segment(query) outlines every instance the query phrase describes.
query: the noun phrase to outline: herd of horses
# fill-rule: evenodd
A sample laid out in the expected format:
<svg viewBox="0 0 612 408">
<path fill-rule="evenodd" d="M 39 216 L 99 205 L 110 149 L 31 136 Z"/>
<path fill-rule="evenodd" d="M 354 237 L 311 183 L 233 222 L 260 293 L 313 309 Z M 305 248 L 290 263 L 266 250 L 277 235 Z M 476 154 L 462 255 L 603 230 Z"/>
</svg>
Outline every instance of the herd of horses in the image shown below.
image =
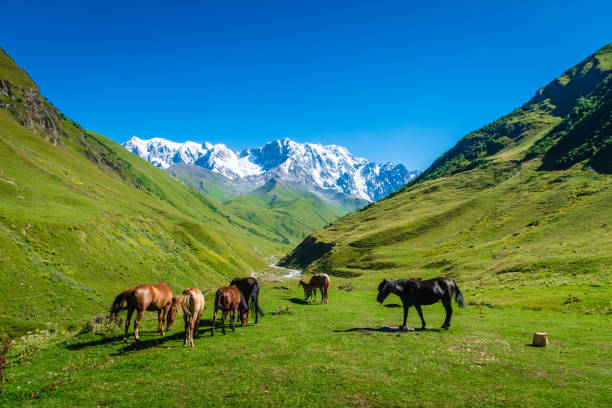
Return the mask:
<svg viewBox="0 0 612 408">
<path fill-rule="evenodd" d="M 115 298 L 110 310 L 111 318 L 115 319 L 121 310 L 127 309 L 124 341 L 128 342 L 128 332 L 133 312 L 138 312 L 134 321 L 134 340 L 139 341 L 138 327 L 145 311 L 158 311 L 158 331 L 163 337 L 165 324 L 167 332 L 171 330 L 177 314 L 182 312 L 185 326 L 185 338 L 183 345 L 194 346 L 193 338 L 198 337 L 200 320 L 205 304 L 204 297 L 200 289 L 194 287 L 186 288 L 180 296 L 175 296 L 169 285 L 163 282 L 154 285 L 146 284 L 137 285 L 122 292 Z M 399 329 L 405 329 L 409 307 L 414 306 L 418 313 L 424 330 L 426 324 L 422 314 L 421 305 L 431 305 L 441 300 L 446 312 L 446 316 L 442 329 L 449 329 L 452 312 L 451 302 L 454 297 L 460 307 L 465 307 L 465 300 L 457 284 L 449 278 L 440 277 L 427 280 L 416 278 L 393 280 L 383 280 L 378 287 L 377 300 L 381 305 L 390 293 L 397 295 L 402 300 L 404 312 L 403 322 Z M 229 285 L 218 289 L 215 296 L 211 335 L 213 337 L 218 311 L 222 311 L 221 326 L 223 335 L 225 335 L 225 321 L 229 312 L 231 329 L 235 332 L 235 323 L 237 315 L 243 326 L 247 325 L 249 313 L 254 310 L 256 324 L 259 316 L 264 316 L 264 312 L 259 305 L 259 283 L 254 277 L 234 278 Z M 330 278 L 326 273 L 313 274 L 308 284 L 300 279 L 298 285 L 304 288 L 304 301 L 316 300 L 316 290 L 321 291 L 321 303 L 328 303 L 328 291 L 330 284 Z"/>
</svg>

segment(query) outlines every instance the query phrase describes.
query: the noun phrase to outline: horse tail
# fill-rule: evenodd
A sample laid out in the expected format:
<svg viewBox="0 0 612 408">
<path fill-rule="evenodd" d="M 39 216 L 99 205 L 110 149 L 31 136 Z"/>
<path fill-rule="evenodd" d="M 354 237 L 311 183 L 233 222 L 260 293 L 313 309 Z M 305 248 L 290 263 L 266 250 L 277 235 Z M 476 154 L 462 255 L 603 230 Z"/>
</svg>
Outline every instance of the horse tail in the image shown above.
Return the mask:
<svg viewBox="0 0 612 408">
<path fill-rule="evenodd" d="M 456 291 L 455 294 L 455 299 L 459 306 L 459 307 L 464 308 L 465 308 L 465 300 L 456 282 L 453 281 Z"/>
<path fill-rule="evenodd" d="M 224 308 L 222 304 L 221 303 L 222 293 L 221 295 L 221 290 L 218 290 L 215 295 L 214 308 L 215 312 L 220 309 L 223 310 Z"/>
<path fill-rule="evenodd" d="M 124 309 L 124 304 L 127 297 L 131 292 L 131 289 L 128 289 L 118 295 L 115 299 L 111 307 L 110 311 L 110 315 L 113 319 L 117 317 L 118 312 Z"/>
<path fill-rule="evenodd" d="M 251 294 L 251 302 L 255 307 L 257 315 L 258 314 L 263 317 L 266 313 L 259 307 L 258 302 L 259 287 L 256 283 Z"/>
</svg>

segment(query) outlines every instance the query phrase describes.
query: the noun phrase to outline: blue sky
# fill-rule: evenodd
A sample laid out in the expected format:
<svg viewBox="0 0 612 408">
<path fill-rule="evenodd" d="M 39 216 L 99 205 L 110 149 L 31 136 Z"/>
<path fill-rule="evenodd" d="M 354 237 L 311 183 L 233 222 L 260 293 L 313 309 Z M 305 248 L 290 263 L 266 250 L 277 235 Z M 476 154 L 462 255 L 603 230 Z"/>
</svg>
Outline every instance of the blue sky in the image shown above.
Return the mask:
<svg viewBox="0 0 612 408">
<path fill-rule="evenodd" d="M 376 161 L 394 161 L 422 170 L 466 133 L 478 128 L 528 101 L 538 88 L 612 40 L 612 1 L 487 1 L 483 2 L 439 1 L 377 1 L 181 2 L 21 1 L 3 4 L 1 46 L 36 80 L 44 95 L 67 115 L 84 126 L 121 142 L 131 137 L 220 142 L 238 150 L 259 145 L 276 138 L 344 145 L 357 155 Z"/>
</svg>

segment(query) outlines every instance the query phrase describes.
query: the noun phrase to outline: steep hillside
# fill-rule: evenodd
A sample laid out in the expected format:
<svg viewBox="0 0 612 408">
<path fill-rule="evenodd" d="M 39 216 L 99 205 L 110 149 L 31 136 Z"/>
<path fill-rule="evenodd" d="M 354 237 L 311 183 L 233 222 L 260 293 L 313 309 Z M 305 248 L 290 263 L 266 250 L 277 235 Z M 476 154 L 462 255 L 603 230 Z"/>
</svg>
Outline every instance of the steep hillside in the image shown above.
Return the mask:
<svg viewBox="0 0 612 408">
<path fill-rule="evenodd" d="M 568 115 L 583 118 L 583 122 L 588 123 L 593 120 L 587 118 L 598 105 L 602 108 L 601 115 L 610 114 L 600 105 L 607 103 L 609 108 L 609 80 L 605 81 L 612 72 L 612 44 L 604 47 L 547 85 L 539 89 L 536 94 L 529 102 L 507 115 L 465 136 L 451 149 L 445 153 L 414 181 L 417 182 L 433 179 L 472 169 L 486 164 L 491 156 L 505 149 L 527 148 Z M 544 143 L 536 150 L 532 150 L 532 155 L 543 153 L 552 143 Z M 604 117 L 594 119 L 598 126 L 605 123 Z M 560 145 L 568 146 L 566 138 Z M 554 140 L 561 141 L 558 135 Z M 571 160 L 567 164 L 575 162 Z"/>
<path fill-rule="evenodd" d="M 235 198 L 227 203 L 227 207 L 240 217 L 246 222 L 260 226 L 281 239 L 283 243 L 295 245 L 305 238 L 309 233 L 334 221 L 348 212 L 344 208 L 296 186 L 292 186 L 272 178 L 263 186 L 249 193 Z"/>
<path fill-rule="evenodd" d="M 35 327 L 62 327 L 105 310 L 119 290 L 137 283 L 166 280 L 177 290 L 192 285 L 211 288 L 231 277 L 266 267 L 252 247 L 265 254 L 285 248 L 278 237 L 243 221 L 220 204 L 187 186 L 103 136 L 86 131 L 63 115 L 41 95 L 33 81 L 2 51 L 0 55 L 0 256 L 0 282 L 4 294 L 0 300 L 0 330 L 24 330 Z"/>
<path fill-rule="evenodd" d="M 538 92 L 537 96 L 521 108 L 460 140 L 456 146 L 442 156 L 418 179 L 393 196 L 347 216 L 308 237 L 283 261 L 286 266 L 306 268 L 308 272 L 322 271 L 341 276 L 373 276 L 372 283 L 381 276 L 397 277 L 446 275 L 458 280 L 467 292 L 468 301 L 479 304 L 514 304 L 529 307 L 606 313 L 612 311 L 609 266 L 612 261 L 612 178 L 609 174 L 610 143 L 610 88 L 612 46 L 606 46 Z"/>
<path fill-rule="evenodd" d="M 189 186 L 202 192 L 220 202 L 225 203 L 238 196 L 249 192 L 257 188 L 256 184 L 247 182 L 241 183 L 230 179 L 220 174 L 199 166 L 184 164 L 177 164 L 165 170 L 174 177 L 182 181 Z"/>
</svg>

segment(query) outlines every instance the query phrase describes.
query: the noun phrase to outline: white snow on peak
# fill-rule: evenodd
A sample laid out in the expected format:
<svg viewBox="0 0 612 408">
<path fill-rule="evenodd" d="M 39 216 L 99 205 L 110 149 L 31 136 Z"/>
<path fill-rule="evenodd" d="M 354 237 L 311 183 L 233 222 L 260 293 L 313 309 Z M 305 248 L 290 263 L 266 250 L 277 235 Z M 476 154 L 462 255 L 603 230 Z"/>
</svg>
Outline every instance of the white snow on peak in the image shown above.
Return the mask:
<svg viewBox="0 0 612 408">
<path fill-rule="evenodd" d="M 160 167 L 166 169 L 176 164 L 189 164 L 203 167 L 233 180 L 262 177 L 267 178 L 275 177 L 303 185 L 308 188 L 316 188 L 344 193 L 371 201 L 375 201 L 400 188 L 417 175 L 418 171 L 409 171 L 401 164 L 386 163 L 379 165 L 362 158 L 353 156 L 345 147 L 334 145 L 324 145 L 316 143 L 297 143 L 288 138 L 273 141 L 261 147 L 245 150 L 239 153 L 223 144 L 200 143 L 192 142 L 177 143 L 161 138 L 154 138 L 146 140 L 134 136 L 123 144 L 125 148 Z"/>
</svg>

